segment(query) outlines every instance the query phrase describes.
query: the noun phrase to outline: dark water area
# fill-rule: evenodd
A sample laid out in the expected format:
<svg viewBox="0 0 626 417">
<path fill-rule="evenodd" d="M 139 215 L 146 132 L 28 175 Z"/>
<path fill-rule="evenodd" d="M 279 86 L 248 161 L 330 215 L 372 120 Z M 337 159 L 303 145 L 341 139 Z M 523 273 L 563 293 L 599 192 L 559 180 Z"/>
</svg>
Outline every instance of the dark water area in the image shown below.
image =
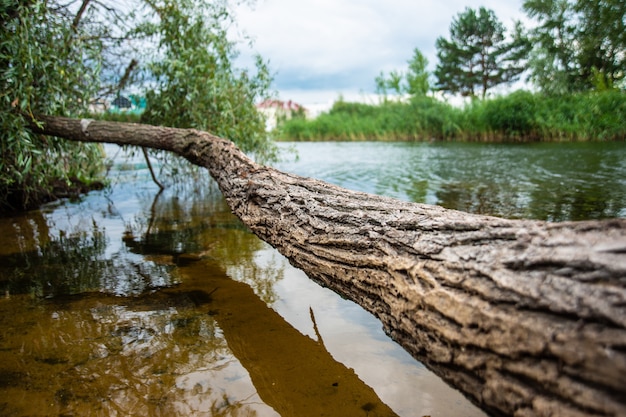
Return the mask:
<svg viewBox="0 0 626 417">
<path fill-rule="evenodd" d="M 279 253 L 250 233 L 230 212 L 215 185 L 205 175 L 159 193 L 141 159 L 115 159 L 110 188 L 88 194 L 78 201 L 61 201 L 21 215 L 0 218 L 0 415 L 5 416 L 404 416 L 483 416 L 482 412 L 411 357 L 383 333 L 379 322 L 358 306 L 311 282 L 304 273 L 292 267 Z M 559 220 L 589 219 L 626 216 L 626 145 L 615 143 L 517 146 L 495 145 L 381 143 L 293 143 L 299 156 L 288 155 L 278 168 L 359 190 L 486 214 Z"/>
<path fill-rule="evenodd" d="M 284 162 L 278 166 L 287 171 L 324 180 L 347 188 L 470 212 L 512 218 L 528 218 L 555 221 L 579 220 L 626 217 L 626 142 L 504 144 L 447 143 L 400 142 L 396 143 L 374 142 L 302 142 L 282 145 L 296 149 L 300 158 Z"/>
</svg>

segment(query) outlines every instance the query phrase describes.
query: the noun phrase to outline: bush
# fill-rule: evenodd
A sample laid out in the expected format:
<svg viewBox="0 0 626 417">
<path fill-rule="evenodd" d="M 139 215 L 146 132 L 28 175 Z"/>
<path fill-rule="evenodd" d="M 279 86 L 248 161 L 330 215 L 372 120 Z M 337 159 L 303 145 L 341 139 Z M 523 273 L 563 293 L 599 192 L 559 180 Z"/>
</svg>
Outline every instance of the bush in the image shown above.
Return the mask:
<svg viewBox="0 0 626 417">
<path fill-rule="evenodd" d="M 496 132 L 507 140 L 528 140 L 535 136 L 537 128 L 535 119 L 537 114 L 536 97 L 532 93 L 524 91 L 517 91 L 507 96 L 499 97 L 493 100 L 485 101 L 483 104 L 484 108 L 483 115 L 485 123 L 485 128 L 491 132 Z"/>
</svg>

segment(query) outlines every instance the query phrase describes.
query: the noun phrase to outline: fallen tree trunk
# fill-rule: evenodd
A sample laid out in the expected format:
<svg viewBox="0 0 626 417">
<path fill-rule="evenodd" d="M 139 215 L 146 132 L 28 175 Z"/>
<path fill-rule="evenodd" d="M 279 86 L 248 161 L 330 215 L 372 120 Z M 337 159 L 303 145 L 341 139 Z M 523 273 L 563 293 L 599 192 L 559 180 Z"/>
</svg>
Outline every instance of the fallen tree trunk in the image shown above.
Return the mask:
<svg viewBox="0 0 626 417">
<path fill-rule="evenodd" d="M 626 416 L 626 220 L 555 223 L 525 220 L 510 220 L 466 213 L 351 191 L 313 179 L 296 176 L 254 163 L 230 142 L 201 131 L 42 116 L 40 132 L 73 140 L 144 146 L 174 152 L 211 171 L 233 212 L 258 236 L 273 246 L 315 281 L 358 303 L 380 319 L 387 333 L 415 357 L 491 415 Z"/>
</svg>

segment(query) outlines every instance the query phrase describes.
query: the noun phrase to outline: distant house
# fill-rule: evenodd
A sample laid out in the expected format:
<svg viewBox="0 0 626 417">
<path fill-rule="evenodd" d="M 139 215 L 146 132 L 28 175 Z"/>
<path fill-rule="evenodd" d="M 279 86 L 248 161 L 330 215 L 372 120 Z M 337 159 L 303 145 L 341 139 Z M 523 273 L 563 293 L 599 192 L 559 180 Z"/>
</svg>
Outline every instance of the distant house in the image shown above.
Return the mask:
<svg viewBox="0 0 626 417">
<path fill-rule="evenodd" d="M 296 115 L 300 115 L 303 117 L 308 117 L 308 111 L 301 105 L 290 100 L 285 102 L 280 100 L 266 100 L 256 105 L 258 111 L 263 114 L 266 120 L 266 129 L 269 131 L 275 129 L 281 121 L 290 119 Z"/>
<path fill-rule="evenodd" d="M 112 113 L 119 113 L 142 114 L 146 107 L 146 101 L 145 97 L 135 95 L 131 95 L 127 97 L 120 95 L 115 98 L 111 103 L 110 108 L 107 110 Z"/>
<path fill-rule="evenodd" d="M 112 101 L 111 106 L 112 108 L 116 108 L 120 111 L 126 111 L 131 109 L 132 107 L 132 103 L 130 99 L 124 96 L 119 95 L 121 96 L 118 96 Z"/>
<path fill-rule="evenodd" d="M 89 104 L 89 111 L 94 114 L 99 114 L 107 112 L 116 114 L 119 113 L 140 115 L 146 110 L 146 98 L 142 96 L 132 94 L 128 96 L 119 95 L 112 100 L 109 100 L 105 98 L 101 98 L 93 99 Z"/>
</svg>

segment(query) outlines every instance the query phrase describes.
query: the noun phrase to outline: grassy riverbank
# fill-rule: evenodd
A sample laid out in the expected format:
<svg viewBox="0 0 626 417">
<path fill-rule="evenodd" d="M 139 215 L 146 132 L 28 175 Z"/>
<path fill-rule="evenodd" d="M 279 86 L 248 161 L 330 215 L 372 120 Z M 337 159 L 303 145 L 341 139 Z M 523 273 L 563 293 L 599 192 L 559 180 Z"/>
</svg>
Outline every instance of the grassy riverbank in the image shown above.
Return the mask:
<svg viewBox="0 0 626 417">
<path fill-rule="evenodd" d="M 369 140 L 452 140 L 486 142 L 513 141 L 521 142 L 558 141 L 626 140 L 626 92 L 611 91 L 573 94 L 565 96 L 548 96 L 538 93 L 520 91 L 504 96 L 482 101 L 478 100 L 461 108 L 426 97 L 416 97 L 406 103 L 388 102 L 376 105 L 338 101 L 330 111 L 313 120 L 294 118 L 283 123 L 277 132 L 278 140 L 307 141 L 340 140 L 344 141 Z"/>
</svg>

